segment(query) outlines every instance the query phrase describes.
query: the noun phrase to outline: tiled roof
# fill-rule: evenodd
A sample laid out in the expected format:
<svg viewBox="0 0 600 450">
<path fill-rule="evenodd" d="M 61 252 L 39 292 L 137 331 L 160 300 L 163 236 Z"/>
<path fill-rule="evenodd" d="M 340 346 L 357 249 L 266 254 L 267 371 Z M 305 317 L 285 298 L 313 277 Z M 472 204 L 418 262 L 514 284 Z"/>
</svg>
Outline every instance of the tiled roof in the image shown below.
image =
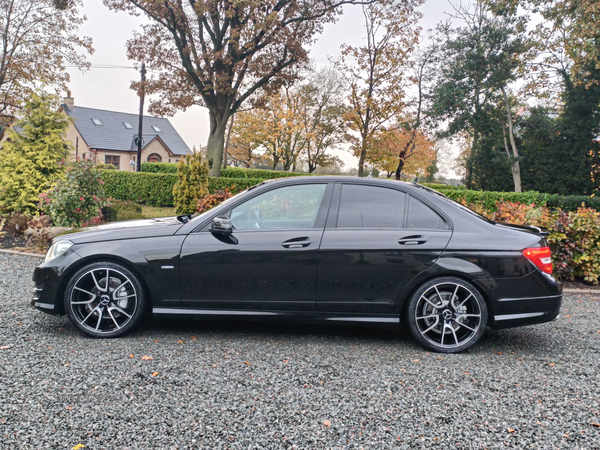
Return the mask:
<svg viewBox="0 0 600 450">
<path fill-rule="evenodd" d="M 88 146 L 93 149 L 102 150 L 125 151 L 133 151 L 137 150 L 134 140 L 138 130 L 138 115 L 76 106 L 71 108 L 63 104 L 62 108 L 66 114 L 74 119 L 74 124 Z M 191 154 L 190 150 L 168 119 L 144 116 L 142 134 L 145 146 L 158 136 L 174 155 L 180 155 Z M 131 128 L 126 128 L 125 123 L 130 124 Z"/>
</svg>

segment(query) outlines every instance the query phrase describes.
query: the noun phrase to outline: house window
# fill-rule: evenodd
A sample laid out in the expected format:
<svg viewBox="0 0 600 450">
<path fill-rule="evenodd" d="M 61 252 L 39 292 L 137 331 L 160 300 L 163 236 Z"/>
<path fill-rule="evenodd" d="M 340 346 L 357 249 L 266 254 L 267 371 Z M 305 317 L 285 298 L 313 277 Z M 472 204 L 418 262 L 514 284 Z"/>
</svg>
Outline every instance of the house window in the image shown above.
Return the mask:
<svg viewBox="0 0 600 450">
<path fill-rule="evenodd" d="M 123 122 L 124 125 L 126 129 L 131 129 L 133 128 L 131 124 L 127 122 Z"/>
<path fill-rule="evenodd" d="M 102 122 L 98 119 L 92 119 L 93 123 L 97 126 L 102 126 Z"/>
<path fill-rule="evenodd" d="M 105 164 L 110 164 L 114 165 L 116 169 L 119 169 L 120 165 L 120 156 L 106 155 L 105 156 Z"/>
<path fill-rule="evenodd" d="M 147 162 L 158 163 L 158 162 L 162 162 L 162 157 L 159 155 L 155 153 L 151 154 L 150 154 L 147 159 Z"/>
<path fill-rule="evenodd" d="M 155 132 L 161 132 L 161 129 L 157 126 L 153 125 L 151 126 Z"/>
</svg>

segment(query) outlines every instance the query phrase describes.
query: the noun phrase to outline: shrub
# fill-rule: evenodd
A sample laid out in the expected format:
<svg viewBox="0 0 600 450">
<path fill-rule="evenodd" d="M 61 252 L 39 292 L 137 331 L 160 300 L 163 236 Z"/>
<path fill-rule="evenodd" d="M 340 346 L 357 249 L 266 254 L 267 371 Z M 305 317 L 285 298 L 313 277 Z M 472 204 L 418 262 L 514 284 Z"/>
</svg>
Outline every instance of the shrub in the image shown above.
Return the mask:
<svg viewBox="0 0 600 450">
<path fill-rule="evenodd" d="M 191 155 L 186 155 L 185 159 L 180 160 L 177 167 L 177 182 L 173 189 L 173 196 L 177 214 L 190 214 L 195 212 L 199 200 L 208 194 L 208 173 L 209 169 L 207 161 L 203 161 L 202 155 L 198 152 Z"/>
<path fill-rule="evenodd" d="M 141 172 L 152 173 L 166 173 L 177 174 L 177 163 L 161 163 L 141 162 Z"/>
<path fill-rule="evenodd" d="M 137 202 L 117 200 L 112 202 L 110 206 L 102 209 L 102 214 L 108 221 L 119 221 L 143 218 L 142 212 L 142 208 Z"/>
<path fill-rule="evenodd" d="M 213 193 L 205 195 L 198 203 L 197 206 L 197 212 L 200 213 L 205 212 L 215 207 L 224 201 L 232 197 L 233 195 L 228 187 L 223 190 L 218 190 Z"/>
<path fill-rule="evenodd" d="M 60 179 L 47 193 L 40 194 L 41 208 L 51 216 L 55 225 L 62 226 L 81 226 L 92 218 L 101 215 L 101 209 L 109 204 L 105 196 L 103 181 L 98 170 L 94 170 L 94 162 L 89 160 L 79 160 L 68 167 L 64 179 Z"/>
<path fill-rule="evenodd" d="M 14 211 L 7 216 L 4 225 L 4 229 L 11 234 L 16 235 L 23 235 L 28 228 L 28 224 L 32 217 L 31 215 L 21 213 L 20 211 Z"/>
<path fill-rule="evenodd" d="M 575 211 L 567 212 L 559 210 L 553 210 L 544 206 L 526 205 L 512 202 L 499 202 L 496 206 L 496 211 L 492 212 L 487 211 L 477 204 L 467 205 L 482 213 L 493 220 L 521 225 L 535 225 L 546 229 L 550 232 L 547 238 L 552 253 L 554 272 L 558 278 L 570 280 L 580 276 L 586 281 L 597 284 L 600 278 L 600 213 L 590 208 L 580 208 Z"/>
<path fill-rule="evenodd" d="M 600 198 L 598 197 L 581 196 L 573 195 L 568 196 L 556 195 L 552 195 L 547 202 L 548 207 L 569 211 L 576 211 L 582 207 L 588 207 L 600 211 Z"/>
<path fill-rule="evenodd" d="M 101 174 L 102 178 L 105 183 L 105 191 L 107 195 L 114 199 L 123 200 L 129 200 L 140 203 L 144 203 L 153 206 L 173 206 L 173 188 L 177 180 L 177 176 L 172 174 L 151 173 L 116 171 L 103 171 Z"/>
<path fill-rule="evenodd" d="M 52 238 L 49 232 L 49 228 L 52 221 L 51 217 L 47 215 L 39 215 L 41 216 L 34 217 L 30 220 L 27 226 L 29 230 L 34 231 L 29 236 L 27 243 L 27 247 L 36 247 L 40 252 L 47 248 Z"/>
</svg>

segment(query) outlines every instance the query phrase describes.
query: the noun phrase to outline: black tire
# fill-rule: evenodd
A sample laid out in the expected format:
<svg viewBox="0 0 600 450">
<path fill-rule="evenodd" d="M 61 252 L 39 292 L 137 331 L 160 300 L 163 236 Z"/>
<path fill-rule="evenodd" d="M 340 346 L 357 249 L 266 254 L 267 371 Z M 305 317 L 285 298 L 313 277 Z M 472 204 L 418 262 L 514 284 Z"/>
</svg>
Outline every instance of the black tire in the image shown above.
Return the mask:
<svg viewBox="0 0 600 450">
<path fill-rule="evenodd" d="M 470 283 L 459 278 L 451 277 L 441 277 L 430 280 L 419 287 L 410 298 L 407 311 L 407 319 L 411 333 L 422 346 L 440 353 L 458 353 L 471 347 L 480 339 L 485 330 L 488 316 L 487 306 L 483 297 L 477 289 Z"/>
<path fill-rule="evenodd" d="M 146 303 L 145 292 L 137 276 L 128 269 L 118 264 L 110 262 L 99 262 L 87 265 L 74 274 L 70 280 L 65 291 L 64 306 L 67 315 L 72 324 L 85 334 L 98 338 L 111 338 L 124 335 L 137 325 L 144 313 Z"/>
</svg>

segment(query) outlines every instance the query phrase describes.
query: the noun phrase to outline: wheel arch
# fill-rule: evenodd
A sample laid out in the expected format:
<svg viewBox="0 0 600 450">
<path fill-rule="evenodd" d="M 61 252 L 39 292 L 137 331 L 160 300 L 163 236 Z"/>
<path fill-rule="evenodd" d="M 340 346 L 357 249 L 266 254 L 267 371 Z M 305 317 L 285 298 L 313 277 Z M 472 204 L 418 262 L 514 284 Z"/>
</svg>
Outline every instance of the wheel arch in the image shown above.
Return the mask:
<svg viewBox="0 0 600 450">
<path fill-rule="evenodd" d="M 62 277 L 58 287 L 56 297 L 58 301 L 56 303 L 57 313 L 60 315 L 65 315 L 64 302 L 64 298 L 66 289 L 73 276 L 81 269 L 91 264 L 105 262 L 121 265 L 130 271 L 136 276 L 142 287 L 146 299 L 151 303 L 151 296 L 145 279 L 135 264 L 125 258 L 116 255 L 98 254 L 94 254 L 80 259 L 70 266 L 65 272 Z"/>
<path fill-rule="evenodd" d="M 493 289 L 496 284 L 494 279 L 486 272 L 480 269 L 480 272 L 477 277 L 463 271 L 453 270 L 446 269 L 436 264 L 429 269 L 415 276 L 402 290 L 398 298 L 396 310 L 400 317 L 400 324 L 406 321 L 409 300 L 416 291 L 424 284 L 436 278 L 451 277 L 457 278 L 467 282 L 475 286 L 483 298 L 489 313 L 486 325 L 489 326 L 493 316 L 491 313 L 493 310 L 492 302 L 488 290 Z"/>
</svg>

